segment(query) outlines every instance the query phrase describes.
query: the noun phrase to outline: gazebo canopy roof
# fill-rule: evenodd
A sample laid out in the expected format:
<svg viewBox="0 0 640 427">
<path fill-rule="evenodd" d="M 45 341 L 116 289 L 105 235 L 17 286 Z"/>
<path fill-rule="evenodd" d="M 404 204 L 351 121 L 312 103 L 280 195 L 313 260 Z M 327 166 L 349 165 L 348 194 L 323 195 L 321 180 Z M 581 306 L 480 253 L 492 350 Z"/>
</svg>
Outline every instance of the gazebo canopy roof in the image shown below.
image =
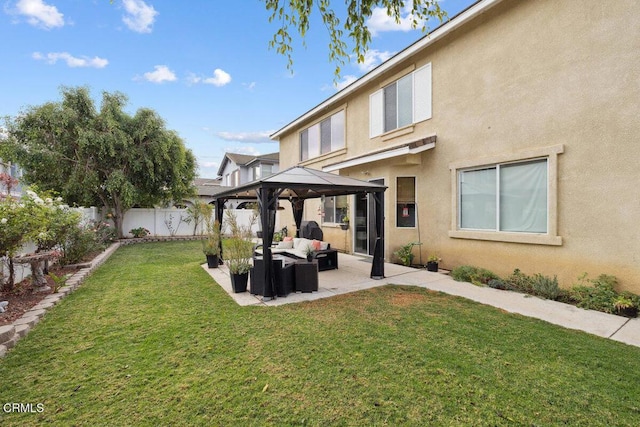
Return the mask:
<svg viewBox="0 0 640 427">
<path fill-rule="evenodd" d="M 295 166 L 269 176 L 218 193 L 214 197 L 224 199 L 238 198 L 245 199 L 257 198 L 257 189 L 276 189 L 283 190 L 278 197 L 282 199 L 296 198 L 303 199 L 318 198 L 322 196 L 333 196 L 353 194 L 363 192 L 384 192 L 387 187 L 383 185 L 360 180 L 346 176 L 342 176 L 300 166 Z"/>
</svg>

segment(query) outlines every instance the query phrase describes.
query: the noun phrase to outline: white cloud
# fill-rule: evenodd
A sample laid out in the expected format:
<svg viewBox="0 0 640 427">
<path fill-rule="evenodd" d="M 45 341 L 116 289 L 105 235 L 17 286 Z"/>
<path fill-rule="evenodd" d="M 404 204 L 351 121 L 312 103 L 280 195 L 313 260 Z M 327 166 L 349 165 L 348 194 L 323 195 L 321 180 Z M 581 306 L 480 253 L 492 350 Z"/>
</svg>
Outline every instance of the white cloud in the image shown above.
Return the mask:
<svg viewBox="0 0 640 427">
<path fill-rule="evenodd" d="M 217 132 L 215 135 L 224 140 L 229 141 L 234 141 L 244 143 L 271 143 L 275 142 L 268 137 L 275 131 L 260 131 L 258 132 Z"/>
<path fill-rule="evenodd" d="M 143 33 L 150 33 L 156 17 L 158 13 L 153 7 L 140 0 L 123 0 L 126 13 L 122 19 L 129 29 L 136 32 Z"/>
<path fill-rule="evenodd" d="M 203 78 L 191 73 L 188 78 L 188 82 L 191 84 L 197 84 L 201 83 L 206 84 L 211 84 L 220 87 L 224 86 L 231 82 L 232 79 L 230 75 L 221 69 L 215 69 L 213 77 Z"/>
<path fill-rule="evenodd" d="M 163 65 L 156 65 L 153 72 L 148 72 L 144 73 L 143 78 L 148 81 L 155 83 L 163 83 L 169 81 L 173 81 L 178 80 L 174 72 L 170 70 L 167 66 Z"/>
<path fill-rule="evenodd" d="M 358 77 L 353 75 L 345 75 L 340 82 L 334 84 L 335 89 L 339 91 L 343 89 L 358 79 Z"/>
<path fill-rule="evenodd" d="M 394 52 L 384 51 L 383 52 L 373 49 L 366 52 L 364 58 L 364 63 L 357 63 L 358 68 L 363 72 L 368 72 L 375 68 L 379 64 L 387 60 L 394 55 Z"/>
<path fill-rule="evenodd" d="M 56 7 L 51 5 L 46 4 L 41 0 L 19 0 L 16 4 L 16 9 L 18 14 L 26 16 L 29 24 L 47 29 L 64 26 L 64 15 L 58 11 Z"/>
<path fill-rule="evenodd" d="M 234 147 L 225 147 L 224 152 L 229 152 L 233 153 L 249 155 L 253 156 L 257 156 L 261 154 L 259 150 L 252 146 L 242 146 L 238 147 L 236 146 Z"/>
<path fill-rule="evenodd" d="M 387 15 L 387 8 L 377 7 L 373 9 L 371 16 L 366 23 L 367 27 L 373 36 L 376 36 L 378 33 L 390 31 L 400 31 L 407 32 L 412 30 L 412 23 L 414 18 L 411 13 L 412 3 L 410 0 L 400 11 L 400 23 L 396 22 L 395 19 Z M 418 21 L 417 28 L 421 28 L 423 21 Z"/>
<path fill-rule="evenodd" d="M 219 167 L 219 162 L 211 161 L 207 161 L 209 162 L 199 162 L 199 166 L 200 165 L 203 167 L 211 168 L 215 167 L 215 168 Z"/>
<path fill-rule="evenodd" d="M 39 52 L 36 52 L 32 54 L 33 59 L 45 61 L 50 64 L 54 64 L 59 60 L 65 61 L 68 66 L 73 68 L 80 67 L 103 68 L 107 66 L 109 62 L 107 59 L 97 57 L 90 58 L 85 56 L 79 57 L 75 57 L 66 52 L 51 52 L 44 55 Z"/>
<path fill-rule="evenodd" d="M 219 69 L 214 69 L 214 76 L 203 80 L 204 84 L 212 84 L 218 87 L 224 86 L 231 82 L 231 76 L 223 70 Z"/>
</svg>

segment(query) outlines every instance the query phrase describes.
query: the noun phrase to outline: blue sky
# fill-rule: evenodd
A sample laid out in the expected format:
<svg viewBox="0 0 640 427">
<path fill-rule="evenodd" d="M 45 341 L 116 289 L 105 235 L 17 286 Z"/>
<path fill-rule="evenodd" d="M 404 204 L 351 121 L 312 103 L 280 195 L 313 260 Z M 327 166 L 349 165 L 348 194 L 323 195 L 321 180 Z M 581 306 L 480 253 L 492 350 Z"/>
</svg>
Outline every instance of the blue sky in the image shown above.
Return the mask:
<svg viewBox="0 0 640 427">
<path fill-rule="evenodd" d="M 103 91 L 124 93 L 130 98 L 126 110 L 133 114 L 140 107 L 153 108 L 166 122 L 167 128 L 175 130 L 198 159 L 200 177 L 215 177 L 224 152 L 262 154 L 278 151 L 278 144 L 268 139 L 269 135 L 335 93 L 338 89 L 423 36 L 421 30 L 408 30 L 401 25 L 391 24 L 382 10 L 376 11 L 368 26 L 374 34 L 366 66 L 352 61 L 343 67 L 340 81 L 334 85 L 334 65 L 328 61 L 328 36 L 322 23 L 313 18 L 303 46 L 295 35 L 293 73 L 286 68 L 287 59 L 269 48 L 267 44 L 278 27 L 268 22 L 269 14 L 260 0 L 191 0 L 187 2 L 170 0 L 73 0 L 4 0 L 0 15 L 0 38 L 3 42 L 0 63 L 0 116 L 14 116 L 26 107 L 60 100 L 60 86 L 89 86 L 98 106 Z M 441 5 L 452 17 L 475 0 L 441 0 Z M 344 7 L 343 1 L 333 0 L 334 7 Z"/>
</svg>

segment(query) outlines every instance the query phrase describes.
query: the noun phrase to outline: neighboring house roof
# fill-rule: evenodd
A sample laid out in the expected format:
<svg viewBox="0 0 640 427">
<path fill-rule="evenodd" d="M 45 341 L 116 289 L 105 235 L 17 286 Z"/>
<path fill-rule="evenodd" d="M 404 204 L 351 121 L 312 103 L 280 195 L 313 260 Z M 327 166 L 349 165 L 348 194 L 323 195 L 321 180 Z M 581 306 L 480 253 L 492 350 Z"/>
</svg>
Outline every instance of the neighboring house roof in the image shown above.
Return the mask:
<svg viewBox="0 0 640 427">
<path fill-rule="evenodd" d="M 248 166 L 254 163 L 258 162 L 262 163 L 263 162 L 273 162 L 278 163 L 279 161 L 279 152 L 274 152 L 276 153 L 272 153 L 261 155 L 256 156 L 253 160 L 245 164 Z"/>
<path fill-rule="evenodd" d="M 210 179 L 212 178 L 194 178 L 194 184 L 196 187 L 198 196 L 213 196 L 226 188 L 221 186 L 221 178 Z"/>
<path fill-rule="evenodd" d="M 221 176 L 228 162 L 230 161 L 234 162 L 237 166 L 247 166 L 253 163 L 257 162 L 268 161 L 275 162 L 279 162 L 279 152 L 278 152 L 254 156 L 242 154 L 234 153 L 225 153 L 224 157 L 221 163 L 217 174 Z"/>
<path fill-rule="evenodd" d="M 292 130 L 308 119 L 330 107 L 330 106 L 343 100 L 347 97 L 371 82 L 403 61 L 430 46 L 447 35 L 503 1 L 504 0 L 479 0 L 461 12 L 439 26 L 428 34 L 369 72 L 320 104 L 300 116 L 271 135 L 270 138 L 277 141 L 282 135 Z"/>
</svg>

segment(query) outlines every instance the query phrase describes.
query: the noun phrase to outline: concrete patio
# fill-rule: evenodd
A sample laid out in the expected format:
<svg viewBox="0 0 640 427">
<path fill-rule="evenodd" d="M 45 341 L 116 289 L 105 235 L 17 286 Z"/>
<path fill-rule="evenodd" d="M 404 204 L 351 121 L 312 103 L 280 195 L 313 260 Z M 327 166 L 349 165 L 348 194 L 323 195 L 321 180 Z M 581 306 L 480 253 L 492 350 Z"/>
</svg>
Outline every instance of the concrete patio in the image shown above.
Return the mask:
<svg viewBox="0 0 640 427">
<path fill-rule="evenodd" d="M 586 310 L 555 301 L 547 300 L 519 293 L 475 286 L 469 283 L 457 282 L 445 274 L 429 272 L 424 269 L 417 269 L 389 263 L 385 263 L 385 279 L 374 280 L 369 277 L 371 268 L 370 258 L 339 253 L 339 269 L 319 272 L 319 291 L 310 293 L 292 293 L 287 296 L 264 301 L 261 296 L 254 296 L 248 292 L 240 293 L 232 293 L 229 272 L 225 264 L 218 269 L 210 269 L 204 264 L 203 269 L 240 305 L 276 306 L 320 299 L 390 284 L 397 285 L 411 285 L 462 297 L 484 304 L 493 306 L 509 312 L 543 320 L 566 328 L 578 330 L 640 347 L 640 318 L 632 319 L 591 310 Z"/>
</svg>

